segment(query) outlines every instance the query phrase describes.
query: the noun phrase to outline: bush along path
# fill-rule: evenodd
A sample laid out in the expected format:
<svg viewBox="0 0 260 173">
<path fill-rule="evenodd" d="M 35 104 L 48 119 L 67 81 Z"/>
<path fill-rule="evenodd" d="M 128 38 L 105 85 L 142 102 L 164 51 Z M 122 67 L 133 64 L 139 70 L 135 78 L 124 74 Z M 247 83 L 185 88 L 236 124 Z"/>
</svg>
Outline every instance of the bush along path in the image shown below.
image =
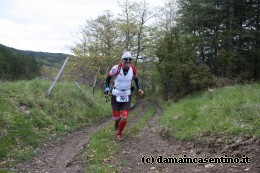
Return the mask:
<svg viewBox="0 0 260 173">
<path fill-rule="evenodd" d="M 253 138 L 246 140 L 229 142 L 225 147 L 214 145 L 210 146 L 206 143 L 186 142 L 167 137 L 167 131 L 160 128 L 160 117 L 162 114 L 162 109 L 157 103 L 147 100 L 139 100 L 131 112 L 129 118 L 128 123 L 124 131 L 125 141 L 117 141 L 111 116 L 103 121 L 103 122 L 86 127 L 69 134 L 55 146 L 51 146 L 38 150 L 38 156 L 33 159 L 17 165 L 13 170 L 19 172 L 41 172 L 50 173 L 55 172 L 59 173 L 92 172 L 120 172 L 124 173 L 141 172 L 149 172 L 153 173 L 160 172 L 181 172 L 217 172 L 221 173 L 232 172 L 246 172 L 255 173 L 260 172 L 259 161 L 259 140 Z M 210 159 L 216 159 L 224 161 L 250 161 L 250 163 L 209 163 Z M 189 163 L 191 160 L 199 163 Z"/>
</svg>

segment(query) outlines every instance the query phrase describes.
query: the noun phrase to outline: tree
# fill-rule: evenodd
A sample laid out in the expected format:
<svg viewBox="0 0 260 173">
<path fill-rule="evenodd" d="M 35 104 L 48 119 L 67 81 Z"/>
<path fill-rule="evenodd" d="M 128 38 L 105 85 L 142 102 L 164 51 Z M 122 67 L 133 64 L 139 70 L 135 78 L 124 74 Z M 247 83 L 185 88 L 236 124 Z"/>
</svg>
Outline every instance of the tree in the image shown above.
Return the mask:
<svg viewBox="0 0 260 173">
<path fill-rule="evenodd" d="M 83 28 L 80 42 L 76 44 L 76 46 L 72 48 L 73 51 L 76 56 L 81 58 L 80 65 L 74 66 L 82 69 L 80 70 L 84 75 L 81 76 L 85 79 L 89 76 L 94 76 L 98 68 L 101 67 L 101 75 L 105 73 L 107 68 L 113 65 L 119 61 L 120 53 L 126 50 L 130 50 L 136 58 L 136 65 L 138 60 L 140 57 L 140 53 L 144 46 L 142 45 L 147 45 L 151 42 L 149 36 L 149 26 L 145 26 L 150 19 L 154 16 L 145 1 L 141 3 L 133 2 L 126 0 L 121 4 L 122 10 L 122 14 L 119 15 L 120 17 L 115 18 L 110 11 L 105 11 L 104 15 L 98 17 L 94 20 L 88 20 L 86 26 Z"/>
<path fill-rule="evenodd" d="M 160 83 L 163 89 L 164 100 L 167 100 L 172 97 L 177 99 L 194 91 L 205 88 L 213 84 L 214 84 L 214 76 L 210 73 L 209 68 L 205 65 L 197 63 L 197 59 L 196 46 L 191 44 L 193 38 L 181 33 L 178 27 L 174 27 L 170 32 L 166 32 L 165 36 L 162 40 L 158 42 L 157 56 L 159 59 L 158 66 L 158 70 L 160 74 L 161 78 Z"/>
<path fill-rule="evenodd" d="M 97 69 L 102 66 L 101 73 L 104 74 L 107 68 L 112 66 L 118 59 L 119 56 L 118 53 L 121 48 L 121 44 L 118 44 L 120 39 L 119 39 L 117 23 L 113 15 L 110 11 L 105 11 L 103 15 L 99 16 L 94 20 L 88 20 L 81 33 L 82 34 L 80 42 L 76 44 L 76 46 L 72 48 L 73 53 L 74 51 L 75 57 L 73 58 L 79 58 L 75 61 L 71 60 L 75 63 L 70 66 L 74 73 L 78 71 L 81 74 L 75 74 L 75 77 L 81 76 L 82 80 L 89 79 L 84 82 L 92 83 L 93 78 L 96 74 Z"/>
<path fill-rule="evenodd" d="M 200 59 L 202 63 L 207 64 L 215 75 L 225 77 L 236 77 L 238 76 L 246 79 L 255 78 L 260 78 L 256 69 L 259 66 L 257 58 L 257 48 L 260 44 L 256 42 L 259 35 L 259 19 L 259 1 L 255 0 L 236 0 L 238 1 L 230 0 L 193 0 L 195 1 L 188 0 L 184 0 L 179 2 L 180 8 L 180 24 L 184 31 L 197 37 L 198 42 L 198 52 L 200 52 Z M 226 66 L 223 68 L 223 63 Z"/>
<path fill-rule="evenodd" d="M 127 50 L 131 50 L 135 55 L 135 63 L 133 64 L 137 65 L 138 59 L 144 58 L 140 56 L 140 53 L 146 48 L 150 46 L 148 45 L 152 42 L 151 33 L 152 29 L 151 25 L 153 24 L 148 24 L 148 22 L 152 20 L 158 13 L 162 9 L 155 10 L 151 8 L 151 7 L 145 0 L 143 1 L 135 2 L 137 1 L 132 2 L 129 0 L 125 0 L 120 6 L 122 7 L 122 11 L 123 13 L 118 19 L 119 23 L 119 27 L 124 38 L 125 42 L 125 49 Z"/>
</svg>

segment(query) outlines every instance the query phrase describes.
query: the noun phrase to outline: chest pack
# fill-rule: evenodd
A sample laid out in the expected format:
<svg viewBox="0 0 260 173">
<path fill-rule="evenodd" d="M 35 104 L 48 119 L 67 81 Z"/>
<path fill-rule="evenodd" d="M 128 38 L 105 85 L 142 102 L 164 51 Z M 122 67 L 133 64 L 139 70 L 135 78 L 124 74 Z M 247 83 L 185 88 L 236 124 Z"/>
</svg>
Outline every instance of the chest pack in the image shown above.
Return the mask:
<svg viewBox="0 0 260 173">
<path fill-rule="evenodd" d="M 119 74 L 121 69 L 123 65 L 124 64 L 120 63 L 119 62 L 117 70 L 115 74 L 115 77 Z M 133 70 L 133 75 L 136 76 L 137 74 L 137 70 L 135 66 L 131 64 L 130 65 Z"/>
</svg>

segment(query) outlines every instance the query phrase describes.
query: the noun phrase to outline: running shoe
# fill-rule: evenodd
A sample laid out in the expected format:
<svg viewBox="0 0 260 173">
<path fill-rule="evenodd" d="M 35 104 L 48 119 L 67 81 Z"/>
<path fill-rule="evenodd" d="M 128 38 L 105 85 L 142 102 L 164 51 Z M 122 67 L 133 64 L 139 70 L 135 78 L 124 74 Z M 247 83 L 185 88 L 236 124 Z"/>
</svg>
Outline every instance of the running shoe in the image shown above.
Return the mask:
<svg viewBox="0 0 260 173">
<path fill-rule="evenodd" d="M 117 139 L 120 141 L 124 141 L 124 139 L 121 134 L 119 135 L 117 135 Z"/>
</svg>

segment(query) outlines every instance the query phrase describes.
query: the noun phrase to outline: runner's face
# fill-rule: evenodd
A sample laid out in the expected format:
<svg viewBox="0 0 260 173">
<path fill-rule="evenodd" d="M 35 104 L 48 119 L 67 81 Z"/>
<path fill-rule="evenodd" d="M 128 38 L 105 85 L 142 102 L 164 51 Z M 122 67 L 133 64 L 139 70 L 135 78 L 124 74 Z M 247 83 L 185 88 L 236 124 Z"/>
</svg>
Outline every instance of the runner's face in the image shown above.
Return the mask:
<svg viewBox="0 0 260 173">
<path fill-rule="evenodd" d="M 133 58 L 124 58 L 123 60 L 123 64 L 127 67 L 129 67 L 131 63 L 132 59 Z"/>
</svg>

